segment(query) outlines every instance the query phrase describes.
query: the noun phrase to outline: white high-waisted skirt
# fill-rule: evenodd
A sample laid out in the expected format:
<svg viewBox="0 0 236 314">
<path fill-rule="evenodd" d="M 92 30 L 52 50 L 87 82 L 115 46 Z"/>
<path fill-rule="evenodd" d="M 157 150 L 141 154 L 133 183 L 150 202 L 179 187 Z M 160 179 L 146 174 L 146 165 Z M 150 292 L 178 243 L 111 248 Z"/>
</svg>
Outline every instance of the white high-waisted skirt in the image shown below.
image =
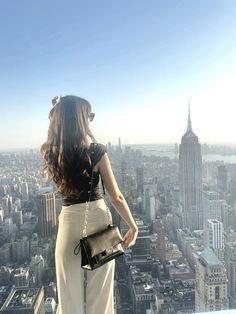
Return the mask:
<svg viewBox="0 0 236 314">
<path fill-rule="evenodd" d="M 93 271 L 81 269 L 81 249 L 78 255 L 74 255 L 74 249 L 83 235 L 84 220 L 85 218 L 86 203 L 79 203 L 68 206 L 63 206 L 59 218 L 59 226 L 57 236 L 55 252 L 55 258 L 57 282 L 59 309 L 59 314 L 114 314 L 114 281 L 115 259 L 112 260 Z M 108 216 L 106 206 L 104 199 L 88 202 L 87 235 L 91 234 L 100 230 L 104 229 L 113 218 L 109 209 L 110 221 L 108 221 Z"/>
</svg>

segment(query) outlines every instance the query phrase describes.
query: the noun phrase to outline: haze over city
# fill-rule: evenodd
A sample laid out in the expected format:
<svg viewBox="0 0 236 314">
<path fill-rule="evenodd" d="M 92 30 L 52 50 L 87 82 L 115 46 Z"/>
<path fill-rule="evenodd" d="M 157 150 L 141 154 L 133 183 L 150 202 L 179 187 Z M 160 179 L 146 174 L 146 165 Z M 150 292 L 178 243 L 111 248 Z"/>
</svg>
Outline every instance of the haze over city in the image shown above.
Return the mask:
<svg viewBox="0 0 236 314">
<path fill-rule="evenodd" d="M 0 314 L 75 314 L 82 313 L 149 314 L 226 313 L 236 313 L 236 163 L 235 117 L 236 47 L 236 0 L 230 0 L 141 0 L 131 1 L 31 0 L 17 1 L 0 1 L 0 67 L 1 71 L 0 128 Z M 39 148 L 47 139 L 51 99 L 56 95 L 69 95 L 77 95 L 90 101 L 95 116 L 86 110 L 77 115 L 79 120 L 86 116 L 91 122 L 90 127 L 98 143 L 92 143 L 88 149 L 84 150 L 84 137 L 80 137 L 82 145 L 72 145 L 70 127 L 56 136 L 55 127 L 63 130 L 54 112 L 51 127 L 52 147 L 42 155 Z M 90 262 L 84 246 L 80 240 L 86 234 L 96 240 L 96 230 L 100 233 L 110 210 L 113 225 L 118 227 L 123 238 L 136 240 L 122 254 L 116 257 L 114 283 L 110 267 L 92 277 L 90 270 L 104 265 L 111 250 L 113 255 L 119 245 L 101 243 L 92 249 L 97 254 Z M 70 111 L 65 110 L 65 120 L 72 126 Z M 107 151 L 111 165 L 106 158 L 101 161 Z M 126 218 L 132 214 L 134 221 Z M 80 266 L 86 268 L 83 275 Z M 62 142 L 59 150 L 55 147 Z M 85 135 L 89 133 L 85 125 Z"/>
<path fill-rule="evenodd" d="M 140 0 L 129 2 L 122 0 L 118 2 L 96 1 L 92 4 L 74 0 L 66 1 L 28 1 L 20 2 L 9 1 L 0 3 L 1 39 L 0 64 L 1 70 L 0 82 L 2 91 L 0 105 L 1 118 L 0 131 L 0 149 L 39 147 L 46 140 L 48 124 L 48 113 L 51 107 L 50 99 L 55 95 L 76 94 L 89 100 L 96 115 L 91 127 L 98 141 L 116 143 L 120 135 L 123 144 L 179 142 L 186 129 L 189 98 L 191 106 L 193 130 L 198 134 L 201 143 L 208 142 L 235 142 L 234 129 L 236 96 L 234 90 L 234 84 L 236 76 L 235 44 L 236 32 L 236 1 L 158 1 L 152 0 L 145 2 Z"/>
</svg>

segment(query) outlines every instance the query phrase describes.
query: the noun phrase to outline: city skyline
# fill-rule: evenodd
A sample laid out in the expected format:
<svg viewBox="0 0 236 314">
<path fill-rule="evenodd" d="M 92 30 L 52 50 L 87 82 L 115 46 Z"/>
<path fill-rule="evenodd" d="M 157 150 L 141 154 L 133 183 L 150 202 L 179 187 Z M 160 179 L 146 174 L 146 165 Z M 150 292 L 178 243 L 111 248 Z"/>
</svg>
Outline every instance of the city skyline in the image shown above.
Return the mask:
<svg viewBox="0 0 236 314">
<path fill-rule="evenodd" d="M 48 125 L 48 113 L 51 107 L 50 99 L 55 95 L 76 94 L 89 100 L 96 115 L 91 127 L 98 141 L 104 143 L 111 142 L 116 143 L 119 136 L 123 139 L 123 144 L 179 142 L 184 131 L 189 97 L 191 105 L 193 124 L 201 143 L 208 142 L 235 143 L 233 130 L 236 98 L 234 91 L 234 84 L 236 76 L 236 45 L 234 39 L 236 35 L 236 1 L 213 0 L 190 2 L 186 0 L 166 3 L 152 0 L 146 3 L 140 0 L 130 3 L 123 0 L 118 3 L 93 2 L 93 7 L 88 3 L 72 0 L 34 2 L 27 0 L 24 5 L 10 1 L 0 4 L 0 19 L 3 26 L 0 30 L 2 45 L 0 56 L 2 97 L 0 103 L 1 122 L 0 127 L 0 149 L 38 147 L 46 140 Z"/>
<path fill-rule="evenodd" d="M 189 113 L 188 118 L 185 122 L 185 132 L 182 136 L 181 144 L 165 148 L 164 144 L 156 150 L 163 154 L 149 156 L 145 154 L 150 149 L 140 146 L 138 150 L 134 146 L 126 147 L 122 145 L 122 137 L 117 141 L 120 145 L 114 146 L 108 143 L 107 149 L 117 183 L 133 214 L 139 230 L 136 243 L 116 263 L 116 270 L 114 290 L 114 309 L 118 313 L 142 314 L 148 310 L 152 314 L 177 313 L 235 309 L 236 281 L 236 147 L 201 146 L 206 154 L 226 154 L 234 154 L 235 161 L 229 162 L 222 160 L 201 161 L 201 147 Z M 0 154 L 0 283 L 0 312 L 10 311 L 14 313 L 25 307 L 25 300 L 32 313 L 43 313 L 49 308 L 51 313 L 56 314 L 59 302 L 57 293 L 58 289 L 54 256 L 55 243 L 62 203 L 61 195 L 56 190 L 46 171 L 42 171 L 42 159 L 39 151 L 28 151 L 23 153 Z M 128 226 L 112 205 L 107 194 L 106 203 L 111 210 L 114 224 L 118 225 L 122 235 L 126 233 Z M 35 303 L 40 304 L 41 312 L 35 309 Z"/>
<path fill-rule="evenodd" d="M 179 145 L 181 144 L 181 139 L 177 142 L 165 142 L 141 143 L 143 142 L 137 143 L 130 143 L 122 142 L 121 147 L 130 147 L 128 146 L 134 147 L 138 149 L 139 146 L 143 147 L 147 147 L 153 148 L 154 146 L 165 147 L 174 147 L 172 146 L 176 144 Z M 29 150 L 34 150 L 32 151 L 39 150 L 41 145 L 40 143 L 40 146 L 35 146 L 37 145 L 32 146 L 18 147 L 0 148 L 0 153 L 17 152 L 25 152 Z M 201 146 L 204 145 L 214 146 L 219 147 L 236 147 L 236 142 L 204 142 L 200 141 Z M 114 142 L 104 142 L 104 145 L 109 145 L 109 143 L 111 143 L 111 145 L 115 147 L 119 147 L 118 138 Z"/>
</svg>

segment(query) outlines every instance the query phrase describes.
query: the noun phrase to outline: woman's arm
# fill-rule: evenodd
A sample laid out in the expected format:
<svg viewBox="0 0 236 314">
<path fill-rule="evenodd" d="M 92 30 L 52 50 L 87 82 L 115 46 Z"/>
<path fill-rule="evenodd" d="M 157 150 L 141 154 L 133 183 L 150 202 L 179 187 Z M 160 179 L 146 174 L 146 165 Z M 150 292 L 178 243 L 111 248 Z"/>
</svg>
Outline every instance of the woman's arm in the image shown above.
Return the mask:
<svg viewBox="0 0 236 314">
<path fill-rule="evenodd" d="M 130 228 L 130 229 L 124 237 L 124 242 L 129 246 L 134 244 L 137 236 L 138 228 L 131 213 L 128 205 L 118 186 L 112 170 L 112 169 L 108 155 L 105 153 L 97 165 L 105 186 L 109 195 L 109 199 L 116 210 Z"/>
</svg>

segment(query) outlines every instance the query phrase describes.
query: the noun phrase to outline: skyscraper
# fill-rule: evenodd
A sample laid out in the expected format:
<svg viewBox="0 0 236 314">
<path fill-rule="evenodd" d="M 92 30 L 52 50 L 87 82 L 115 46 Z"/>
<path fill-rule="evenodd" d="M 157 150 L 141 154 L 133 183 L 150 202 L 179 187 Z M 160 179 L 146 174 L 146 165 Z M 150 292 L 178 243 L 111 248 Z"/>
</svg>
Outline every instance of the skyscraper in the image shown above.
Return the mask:
<svg viewBox="0 0 236 314">
<path fill-rule="evenodd" d="M 3 208 L 3 213 L 4 215 L 2 216 L 7 217 L 10 215 L 12 206 L 12 196 L 11 196 L 7 194 L 7 195 L 2 198 Z"/>
<path fill-rule="evenodd" d="M 28 185 L 27 182 L 23 182 L 21 185 L 21 189 L 22 199 L 24 201 L 28 201 L 29 197 Z"/>
<path fill-rule="evenodd" d="M 203 222 L 204 226 L 206 225 L 209 219 L 215 219 L 221 221 L 224 225 L 226 228 L 228 224 L 228 215 L 229 207 L 226 201 L 227 200 L 220 199 L 220 195 L 218 192 L 214 191 L 204 191 L 203 194 L 203 206 L 204 210 L 203 217 Z"/>
<path fill-rule="evenodd" d="M 208 219 L 204 232 L 205 238 L 205 247 L 210 247 L 214 252 L 220 261 L 224 262 L 224 232 L 223 223 L 215 219 Z"/>
<path fill-rule="evenodd" d="M 144 171 L 143 167 L 139 167 L 137 168 L 136 169 L 137 185 L 137 190 L 138 196 L 143 197 L 144 187 Z"/>
<path fill-rule="evenodd" d="M 41 286 L 43 282 L 42 283 L 43 278 L 44 266 L 44 257 L 43 259 L 42 255 L 36 255 L 32 257 L 31 262 L 31 269 L 34 273 L 35 279 L 35 284 Z"/>
<path fill-rule="evenodd" d="M 122 151 L 121 140 L 120 136 L 118 139 L 118 147 L 120 151 Z"/>
<path fill-rule="evenodd" d="M 220 194 L 221 198 L 224 198 L 226 196 L 227 190 L 227 185 L 228 181 L 227 170 L 225 166 L 226 165 L 221 165 L 218 167 L 217 182 L 217 188 Z"/>
<path fill-rule="evenodd" d="M 22 239 L 17 238 L 13 243 L 12 241 L 12 260 L 13 262 L 22 263 L 28 261 L 30 257 L 30 242 L 26 236 L 23 236 Z"/>
<path fill-rule="evenodd" d="M 195 312 L 206 312 L 211 311 L 224 310 L 228 309 L 227 286 L 227 281 L 226 270 L 222 262 L 218 259 L 214 253 L 211 248 L 206 248 L 203 252 L 199 253 L 197 257 L 196 272 L 196 279 L 195 302 Z"/>
<path fill-rule="evenodd" d="M 128 175 L 127 164 L 126 160 L 122 160 L 121 163 L 121 189 L 122 193 L 126 193 L 128 189 L 127 188 L 127 179 Z"/>
<path fill-rule="evenodd" d="M 39 193 L 37 196 L 38 219 L 38 227 L 40 236 L 45 237 L 50 237 L 54 234 L 56 227 L 56 213 L 55 200 L 55 196 L 54 192 L 47 192 L 43 193 Z"/>
<path fill-rule="evenodd" d="M 236 306 L 236 241 L 234 242 L 232 242 L 226 243 L 225 248 L 225 264 L 227 269 L 228 287 L 228 293 L 230 304 L 234 309 Z"/>
<path fill-rule="evenodd" d="M 179 149 L 179 172 L 180 194 L 180 203 L 182 211 L 182 226 L 183 228 L 187 227 L 191 230 L 198 229 L 202 229 L 203 225 L 202 197 L 202 163 L 201 146 L 198 140 L 198 137 L 193 133 L 191 121 L 190 110 L 189 111 L 187 129 L 186 133 L 182 136 L 181 143 Z"/>
<path fill-rule="evenodd" d="M 165 234 L 165 230 L 162 222 L 160 217 L 157 217 L 156 221 L 157 241 L 157 256 L 163 264 L 164 260 L 165 262 L 166 256 L 166 245 Z"/>
</svg>

